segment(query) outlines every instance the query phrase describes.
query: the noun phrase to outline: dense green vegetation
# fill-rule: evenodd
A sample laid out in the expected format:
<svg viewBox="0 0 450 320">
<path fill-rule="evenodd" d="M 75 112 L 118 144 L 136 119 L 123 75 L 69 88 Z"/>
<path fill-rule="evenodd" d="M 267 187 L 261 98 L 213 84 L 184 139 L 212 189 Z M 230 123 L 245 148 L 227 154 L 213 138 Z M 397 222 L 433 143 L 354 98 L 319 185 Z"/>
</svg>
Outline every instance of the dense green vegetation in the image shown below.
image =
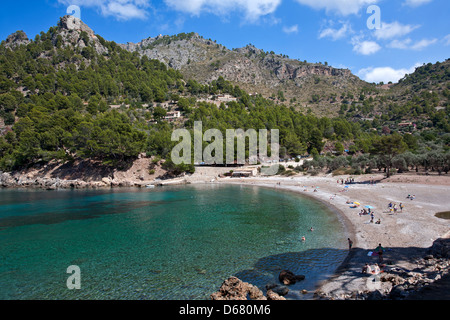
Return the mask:
<svg viewBox="0 0 450 320">
<path fill-rule="evenodd" d="M 0 129 L 0 170 L 8 171 L 54 160 L 71 161 L 75 159 L 99 159 L 106 165 L 119 166 L 134 159 L 141 153 L 167 159 L 165 167 L 174 172 L 193 171 L 192 166 L 175 166 L 170 159 L 171 150 L 178 143 L 171 140 L 173 129 L 182 126 L 192 130 L 194 121 L 202 121 L 204 131 L 211 128 L 219 129 L 225 135 L 225 129 L 280 129 L 281 158 L 314 155 L 314 160 L 295 170 L 315 172 L 324 168 L 331 171 L 344 167 L 351 168 L 353 173 L 361 173 L 384 168 L 389 175 L 391 167 L 400 170 L 432 169 L 441 172 L 448 172 L 450 165 L 450 145 L 448 63 L 439 66 L 438 76 L 430 75 L 429 66 L 400 83 L 403 94 L 407 91 L 409 98 L 405 101 L 386 95 L 375 95 L 371 92 L 362 92 L 358 98 L 351 96 L 342 105 L 340 116 L 335 118 L 319 117 L 310 112 L 303 113 L 258 95 L 251 95 L 222 78 L 205 85 L 192 80 L 184 80 L 181 74 L 159 62 L 122 49 L 116 44 L 97 37 L 105 49 L 101 54 L 96 51 L 92 41 L 84 31 L 79 34 L 85 46 L 73 46 L 60 36 L 59 27 L 53 27 L 46 33 L 42 33 L 25 45 L 11 47 L 4 42 L 0 46 L 0 115 L 6 127 Z M 180 123 L 170 123 L 164 120 L 167 110 L 160 104 L 167 101 L 177 101 L 177 106 L 183 113 L 185 121 Z M 238 99 L 219 105 L 205 102 L 204 98 L 221 93 L 229 94 Z M 430 92 L 429 86 L 418 86 L 425 76 L 439 84 L 438 92 Z M 406 120 L 412 124 L 398 125 Z M 187 40 L 192 34 L 183 35 Z M 385 112 L 376 113 L 383 107 Z M 19 39 L 25 37 L 18 32 Z"/>
</svg>

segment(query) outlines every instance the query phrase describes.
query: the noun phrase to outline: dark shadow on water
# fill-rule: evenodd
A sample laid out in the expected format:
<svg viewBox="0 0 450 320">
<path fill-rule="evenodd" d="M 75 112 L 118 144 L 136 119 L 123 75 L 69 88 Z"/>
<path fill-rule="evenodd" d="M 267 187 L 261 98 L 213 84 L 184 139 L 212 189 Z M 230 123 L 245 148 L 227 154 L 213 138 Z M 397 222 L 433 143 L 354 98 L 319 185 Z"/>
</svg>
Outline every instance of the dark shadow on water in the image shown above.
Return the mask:
<svg viewBox="0 0 450 320">
<path fill-rule="evenodd" d="M 38 214 L 33 214 L 22 216 L 14 216 L 2 218 L 0 220 L 0 230 L 13 227 L 42 224 L 47 225 L 62 223 L 68 221 L 95 219 L 104 216 L 109 215 L 126 213 L 132 210 L 148 207 L 148 208 L 163 205 L 167 203 L 166 201 L 136 201 L 130 202 L 126 201 L 120 202 L 103 201 L 90 204 L 86 204 L 63 209 L 60 211 L 43 212 Z"/>
<path fill-rule="evenodd" d="M 312 300 L 314 292 L 323 281 L 332 281 L 340 276 L 340 287 L 351 292 L 353 279 L 360 277 L 364 279 L 371 276 L 361 272 L 365 263 L 373 264 L 379 263 L 378 256 L 368 256 L 368 252 L 373 250 L 354 248 L 350 251 L 328 248 L 322 249 L 312 249 L 302 252 L 292 252 L 264 257 L 258 260 L 252 269 L 237 272 L 235 276 L 244 281 L 257 286 L 266 294 L 266 284 L 273 283 L 283 285 L 278 279 L 279 273 L 283 270 L 289 270 L 296 274 L 306 275 L 306 279 L 288 287 L 289 292 L 285 299 Z M 381 267 L 391 274 L 395 274 L 406 279 L 409 272 L 424 274 L 423 265 L 419 267 L 415 262 L 430 254 L 440 257 L 442 253 L 450 244 L 450 239 L 437 239 L 431 248 L 405 247 L 385 247 Z M 408 300 L 450 300 L 450 272 L 421 291 L 409 295 Z M 307 295 L 300 292 L 304 289 L 308 290 Z M 327 258 L 336 259 L 331 261 Z M 443 242 L 447 244 L 442 246 Z"/>
<path fill-rule="evenodd" d="M 321 248 L 317 249 L 311 249 L 299 252 L 290 252 L 263 257 L 257 261 L 251 269 L 239 271 L 234 275 L 243 281 L 255 285 L 265 293 L 267 284 L 273 284 L 284 285 L 277 279 L 282 270 L 288 270 L 297 275 L 305 275 L 305 280 L 297 282 L 296 284 L 288 286 L 290 292 L 285 297 L 288 299 L 303 299 L 301 300 L 311 299 L 314 291 L 318 283 L 332 276 L 340 264 L 344 262 L 349 250 L 329 248 Z M 308 290 L 307 294 L 300 293 L 303 289 Z"/>
</svg>

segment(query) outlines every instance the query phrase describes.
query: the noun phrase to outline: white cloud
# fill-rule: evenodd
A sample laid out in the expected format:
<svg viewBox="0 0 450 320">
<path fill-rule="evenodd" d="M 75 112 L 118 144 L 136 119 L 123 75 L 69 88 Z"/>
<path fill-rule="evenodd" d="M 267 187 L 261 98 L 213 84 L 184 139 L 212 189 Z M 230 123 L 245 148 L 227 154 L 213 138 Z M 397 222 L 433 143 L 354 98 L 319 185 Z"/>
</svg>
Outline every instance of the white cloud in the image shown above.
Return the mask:
<svg viewBox="0 0 450 320">
<path fill-rule="evenodd" d="M 299 3 L 310 7 L 314 9 L 320 10 L 325 9 L 327 13 L 333 12 L 345 16 L 352 14 L 356 14 L 363 8 L 367 8 L 370 4 L 374 4 L 378 2 L 378 0 L 294 0 Z"/>
<path fill-rule="evenodd" d="M 417 7 L 430 2 L 433 0 L 406 0 L 403 4 L 407 6 L 413 7 Z"/>
<path fill-rule="evenodd" d="M 416 50 L 421 50 L 431 45 L 436 43 L 439 40 L 435 39 L 422 39 L 411 46 L 411 49 Z"/>
<path fill-rule="evenodd" d="M 150 5 L 150 0 L 58 0 L 58 2 L 68 6 L 73 5 L 80 6 L 81 10 L 85 7 L 96 8 L 100 10 L 102 15 L 107 16 L 113 16 L 119 20 L 142 19 L 147 18 L 147 10 Z"/>
<path fill-rule="evenodd" d="M 396 39 L 390 42 L 392 43 L 388 44 L 388 47 L 396 49 L 408 49 L 412 41 L 410 38 L 406 38 L 408 39 L 400 40 Z"/>
<path fill-rule="evenodd" d="M 334 41 L 343 38 L 347 35 L 353 32 L 349 23 L 348 22 L 342 23 L 342 24 L 341 28 L 337 29 L 333 28 L 333 23 L 331 22 L 329 23 L 332 25 L 322 30 L 319 35 L 319 39 L 326 38 L 326 37 L 330 38 Z"/>
<path fill-rule="evenodd" d="M 258 19 L 258 18 L 275 12 L 282 0 L 230 0 L 226 1 L 220 0 L 185 0 L 181 1 L 177 0 L 163 0 L 170 7 L 178 11 L 189 13 L 195 15 L 199 15 L 204 12 L 214 13 L 218 15 L 227 14 L 236 11 L 244 11 L 246 18 L 253 21 Z"/>
<path fill-rule="evenodd" d="M 287 33 L 288 34 L 294 33 L 298 33 L 298 25 L 294 25 L 290 27 L 283 27 L 283 32 Z"/>
<path fill-rule="evenodd" d="M 438 42 L 438 39 L 423 39 L 414 43 L 413 42 L 410 38 L 406 38 L 408 39 L 400 40 L 394 39 L 396 40 L 391 41 L 391 43 L 387 45 L 388 47 L 396 49 L 403 49 L 407 50 L 407 49 L 419 51 L 429 46 Z"/>
<path fill-rule="evenodd" d="M 375 68 L 371 67 L 360 70 L 357 75 L 364 80 L 371 83 L 378 83 L 382 82 L 387 83 L 391 81 L 394 83 L 398 82 L 401 79 L 406 75 L 414 72 L 416 68 L 421 65 L 419 63 L 408 69 L 404 68 L 399 69 L 395 69 L 391 67 L 379 67 Z"/>
<path fill-rule="evenodd" d="M 365 55 L 369 55 L 373 54 L 377 52 L 381 49 L 381 46 L 377 43 L 373 41 L 367 41 L 369 40 L 361 41 L 359 37 L 353 37 L 352 40 L 353 47 L 353 51 L 357 52 L 359 54 Z"/>
<path fill-rule="evenodd" d="M 402 25 L 402 24 L 396 21 L 392 23 L 382 23 L 381 25 L 381 29 L 379 29 L 375 30 L 375 37 L 380 40 L 381 39 L 390 39 L 400 37 L 408 34 L 419 27 L 419 26 L 406 25 Z"/>
<path fill-rule="evenodd" d="M 444 45 L 449 46 L 450 44 L 450 34 L 449 34 L 443 38 Z"/>
</svg>

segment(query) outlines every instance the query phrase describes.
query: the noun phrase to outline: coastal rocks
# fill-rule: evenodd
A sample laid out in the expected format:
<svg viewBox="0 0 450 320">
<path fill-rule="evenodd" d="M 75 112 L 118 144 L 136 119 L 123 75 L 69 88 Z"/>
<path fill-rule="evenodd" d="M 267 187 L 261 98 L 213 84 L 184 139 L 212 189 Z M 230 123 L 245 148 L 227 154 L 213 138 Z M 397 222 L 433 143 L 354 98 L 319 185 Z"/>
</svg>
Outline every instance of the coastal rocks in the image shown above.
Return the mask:
<svg viewBox="0 0 450 320">
<path fill-rule="evenodd" d="M 301 281 L 305 279 L 305 276 L 303 275 L 296 275 L 290 271 L 288 270 L 282 270 L 279 275 L 279 281 L 284 284 L 286 285 L 290 285 L 294 284 L 299 281 Z"/>
<path fill-rule="evenodd" d="M 444 239 L 437 239 L 429 249 L 428 254 L 425 258 L 427 257 L 434 258 L 434 257 L 439 258 L 445 258 L 450 259 L 450 241 L 449 237 Z"/>
<path fill-rule="evenodd" d="M 273 300 L 271 301 L 282 300 L 286 300 L 285 298 L 279 295 L 275 292 L 271 290 L 268 290 L 266 294 L 267 296 L 267 300 Z"/>
<path fill-rule="evenodd" d="M 261 291 L 250 284 L 242 281 L 236 277 L 231 277 L 224 281 L 218 292 L 214 293 L 210 296 L 212 300 L 247 300 L 247 295 L 251 294 L 255 298 L 262 299 L 263 295 Z"/>
<path fill-rule="evenodd" d="M 398 267 L 387 268 L 377 279 L 380 283 L 378 289 L 353 292 L 346 294 L 341 294 L 325 293 L 319 291 L 315 293 L 315 298 L 321 300 L 422 300 L 424 291 L 432 297 L 433 287 L 437 286 L 440 281 L 450 276 L 450 258 L 448 258 L 450 239 L 437 239 L 423 257 L 413 261 L 415 266 L 414 270 L 408 270 Z M 441 294 L 436 293 L 436 298 L 444 299 Z M 449 290 L 445 289 L 442 291 L 447 292 L 447 296 L 450 296 Z M 361 274 L 361 278 L 368 276 Z"/>
<path fill-rule="evenodd" d="M 285 300 L 285 298 L 270 290 L 267 291 L 267 298 L 260 289 L 253 285 L 242 281 L 236 277 L 232 276 L 223 282 L 218 292 L 214 293 L 210 295 L 211 300 Z"/>
<path fill-rule="evenodd" d="M 0 172 L 0 187 L 9 188 L 34 188 L 50 190 L 63 189 L 70 189 L 99 188 L 110 187 L 114 184 L 110 181 L 102 180 L 100 181 L 86 181 L 78 179 L 72 180 L 67 180 L 56 178 L 36 177 L 32 175 L 13 175 L 9 173 Z"/>
<path fill-rule="evenodd" d="M 276 283 L 270 283 L 266 285 L 266 290 L 275 292 L 277 294 L 281 296 L 284 296 L 288 294 L 289 293 L 289 289 L 285 286 L 280 285 Z"/>
</svg>

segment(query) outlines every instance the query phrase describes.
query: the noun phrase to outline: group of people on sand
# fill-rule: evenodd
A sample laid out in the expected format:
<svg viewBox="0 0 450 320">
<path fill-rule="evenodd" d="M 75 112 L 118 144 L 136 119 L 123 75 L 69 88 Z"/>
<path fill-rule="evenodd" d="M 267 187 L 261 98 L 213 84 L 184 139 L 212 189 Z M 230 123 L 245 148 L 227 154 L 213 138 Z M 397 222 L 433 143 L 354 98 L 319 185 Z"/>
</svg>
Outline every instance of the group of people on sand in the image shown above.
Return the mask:
<svg viewBox="0 0 450 320">
<path fill-rule="evenodd" d="M 403 212 L 404 205 L 402 204 L 404 203 L 400 203 L 397 207 L 397 204 L 395 203 L 390 202 L 388 205 L 388 209 L 390 213 L 397 213 L 399 209 L 401 213 L 402 212 Z"/>
<path fill-rule="evenodd" d="M 383 262 L 383 254 L 385 250 L 385 248 L 379 242 L 379 244 L 373 251 L 369 253 L 369 256 L 378 256 L 378 262 L 373 265 L 373 269 L 369 263 L 365 263 L 365 264 L 362 269 L 362 273 L 365 274 L 377 274 L 381 272 L 384 272 L 380 269 L 384 267 Z M 350 238 L 346 239 L 348 240 L 349 251 L 352 250 L 353 242 Z"/>
<path fill-rule="evenodd" d="M 375 263 L 373 268 L 367 263 L 366 262 L 362 269 L 362 273 L 365 274 L 378 274 L 382 271 L 381 270 L 377 263 Z"/>
<path fill-rule="evenodd" d="M 363 274 L 377 274 L 381 272 L 384 272 L 380 269 L 385 266 L 381 263 L 383 263 L 383 254 L 385 250 L 382 246 L 380 242 L 378 246 L 371 254 L 371 256 L 378 256 L 378 263 L 373 264 L 373 268 L 367 263 L 363 266 L 362 271 Z"/>
<path fill-rule="evenodd" d="M 348 184 L 354 183 L 354 178 L 347 178 L 346 180 L 342 179 L 338 179 L 337 182 L 337 184 L 345 184 L 343 183 Z"/>
<path fill-rule="evenodd" d="M 364 207 L 364 209 L 360 209 L 362 210 L 358 213 L 360 217 L 366 215 L 370 215 L 370 223 L 381 224 L 381 220 L 379 217 L 378 219 L 375 223 L 374 221 L 374 217 L 375 218 L 373 210 L 372 211 L 369 207 L 367 211 Z"/>
</svg>

